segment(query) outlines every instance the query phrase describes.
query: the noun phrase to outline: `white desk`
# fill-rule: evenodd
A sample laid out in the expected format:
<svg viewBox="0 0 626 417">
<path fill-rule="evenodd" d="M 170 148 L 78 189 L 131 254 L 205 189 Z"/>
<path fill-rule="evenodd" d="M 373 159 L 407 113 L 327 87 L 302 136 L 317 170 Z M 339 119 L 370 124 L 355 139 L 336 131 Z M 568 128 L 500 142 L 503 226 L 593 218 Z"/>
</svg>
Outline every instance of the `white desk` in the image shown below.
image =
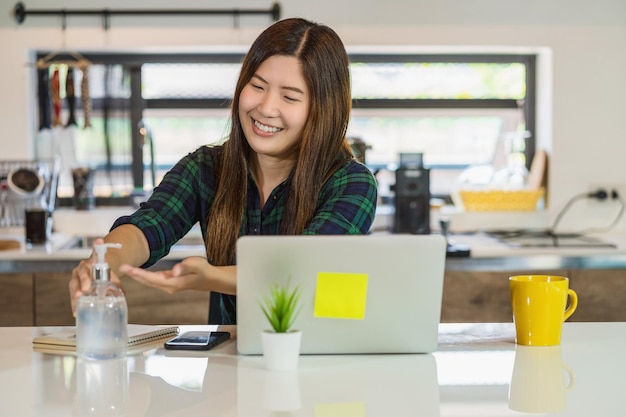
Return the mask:
<svg viewBox="0 0 626 417">
<path fill-rule="evenodd" d="M 495 324 L 441 325 L 439 350 L 432 355 L 353 355 L 301 356 L 299 371 L 292 373 L 274 373 L 263 370 L 262 357 L 237 357 L 234 340 L 209 352 L 184 354 L 155 349 L 130 357 L 122 363 L 122 380 L 128 375 L 127 389 L 121 393 L 111 390 L 113 376 L 104 375 L 108 382 L 99 390 L 115 398 L 127 399 L 126 416 L 240 416 L 342 416 L 456 416 L 518 416 L 528 414 L 510 409 L 509 397 L 521 407 L 558 407 L 560 401 L 565 409 L 557 414 L 563 416 L 626 416 L 626 398 L 624 391 L 626 372 L 626 323 L 566 323 L 561 346 L 554 348 L 520 348 L 513 344 L 513 324 Z M 0 328 L 0 416 L 78 416 L 87 402 L 83 394 L 85 370 L 73 356 L 46 355 L 32 351 L 31 341 L 34 336 L 52 328 Z M 551 395 L 534 395 L 534 387 L 544 394 L 550 390 Z"/>
</svg>

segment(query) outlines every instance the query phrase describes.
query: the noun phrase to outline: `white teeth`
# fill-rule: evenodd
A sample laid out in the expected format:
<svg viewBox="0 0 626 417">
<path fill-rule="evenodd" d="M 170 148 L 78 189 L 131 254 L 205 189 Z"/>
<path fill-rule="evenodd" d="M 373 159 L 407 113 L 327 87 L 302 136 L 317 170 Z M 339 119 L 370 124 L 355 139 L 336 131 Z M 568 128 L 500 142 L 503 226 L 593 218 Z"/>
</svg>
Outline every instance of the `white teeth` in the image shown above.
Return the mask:
<svg viewBox="0 0 626 417">
<path fill-rule="evenodd" d="M 255 120 L 254 123 L 256 127 L 263 131 L 267 133 L 275 133 L 281 130 L 280 128 L 272 127 L 264 125 L 259 122 Z"/>
</svg>

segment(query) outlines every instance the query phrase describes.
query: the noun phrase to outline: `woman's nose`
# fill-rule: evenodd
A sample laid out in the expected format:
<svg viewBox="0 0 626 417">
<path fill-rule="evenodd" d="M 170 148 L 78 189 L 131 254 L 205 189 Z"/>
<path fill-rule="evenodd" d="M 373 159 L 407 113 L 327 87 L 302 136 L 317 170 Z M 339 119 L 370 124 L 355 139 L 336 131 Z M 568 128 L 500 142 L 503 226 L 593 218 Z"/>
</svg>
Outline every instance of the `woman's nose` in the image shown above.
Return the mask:
<svg viewBox="0 0 626 417">
<path fill-rule="evenodd" d="M 272 117 L 276 116 L 279 112 L 278 105 L 278 97 L 270 92 L 264 94 L 259 104 L 258 108 L 259 112 L 268 117 Z"/>
</svg>

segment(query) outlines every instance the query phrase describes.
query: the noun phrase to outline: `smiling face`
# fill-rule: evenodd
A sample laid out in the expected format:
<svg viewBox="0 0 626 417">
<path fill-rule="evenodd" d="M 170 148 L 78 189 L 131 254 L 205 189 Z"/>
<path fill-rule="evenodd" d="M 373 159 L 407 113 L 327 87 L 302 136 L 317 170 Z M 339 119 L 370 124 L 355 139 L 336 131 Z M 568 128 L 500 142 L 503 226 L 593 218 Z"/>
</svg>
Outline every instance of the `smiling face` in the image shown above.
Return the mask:
<svg viewBox="0 0 626 417">
<path fill-rule="evenodd" d="M 252 149 L 259 157 L 266 156 L 279 159 L 295 159 L 295 153 L 309 114 L 310 98 L 309 92 L 303 76 L 300 61 L 292 56 L 273 55 L 264 61 L 241 92 L 238 106 L 240 122 L 248 143 Z"/>
</svg>

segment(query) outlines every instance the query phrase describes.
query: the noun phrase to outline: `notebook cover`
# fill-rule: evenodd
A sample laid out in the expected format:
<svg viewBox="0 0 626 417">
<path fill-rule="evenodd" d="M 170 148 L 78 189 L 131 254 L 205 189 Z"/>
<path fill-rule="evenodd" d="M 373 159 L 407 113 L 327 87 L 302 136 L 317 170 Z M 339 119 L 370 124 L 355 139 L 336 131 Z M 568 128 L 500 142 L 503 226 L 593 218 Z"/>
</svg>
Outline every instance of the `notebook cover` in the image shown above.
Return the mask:
<svg viewBox="0 0 626 417">
<path fill-rule="evenodd" d="M 151 342 L 173 337 L 179 333 L 179 326 L 161 326 L 132 324 L 128 324 L 128 347 L 140 346 Z M 76 347 L 76 329 L 73 327 L 61 331 L 45 335 L 38 336 L 33 339 L 33 348 L 38 351 L 57 351 L 62 352 L 75 351 Z"/>
</svg>

